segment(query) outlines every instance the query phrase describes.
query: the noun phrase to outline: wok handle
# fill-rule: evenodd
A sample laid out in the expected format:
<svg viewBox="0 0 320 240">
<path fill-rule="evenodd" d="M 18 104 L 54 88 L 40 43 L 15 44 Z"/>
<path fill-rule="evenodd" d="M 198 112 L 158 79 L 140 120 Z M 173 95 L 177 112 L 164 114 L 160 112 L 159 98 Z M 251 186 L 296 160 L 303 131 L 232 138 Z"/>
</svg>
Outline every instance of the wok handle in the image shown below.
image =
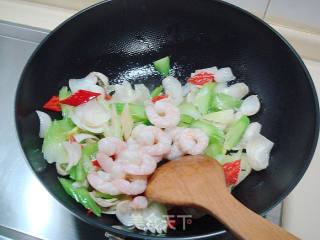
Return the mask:
<svg viewBox="0 0 320 240">
<path fill-rule="evenodd" d="M 210 198 L 208 201 L 203 207 L 207 209 L 214 216 L 224 224 L 238 239 L 245 240 L 295 240 L 300 239 L 277 225 L 270 222 L 246 207 L 236 199 L 229 193 L 225 193 L 223 197 L 223 201 L 217 205 L 220 207 L 216 208 L 217 204 L 212 202 L 210 204 Z"/>
</svg>

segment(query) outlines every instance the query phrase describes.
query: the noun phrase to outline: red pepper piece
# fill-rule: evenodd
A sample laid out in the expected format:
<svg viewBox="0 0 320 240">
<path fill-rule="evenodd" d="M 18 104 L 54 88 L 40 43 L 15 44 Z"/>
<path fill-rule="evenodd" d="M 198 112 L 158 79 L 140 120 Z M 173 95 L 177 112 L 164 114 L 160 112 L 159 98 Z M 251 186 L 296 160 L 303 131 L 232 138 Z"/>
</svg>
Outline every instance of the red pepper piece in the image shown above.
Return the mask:
<svg viewBox="0 0 320 240">
<path fill-rule="evenodd" d="M 91 216 L 93 211 L 91 210 L 93 209 L 88 209 L 87 211 L 87 215 L 90 216 Z"/>
<path fill-rule="evenodd" d="M 60 103 L 69 105 L 73 106 L 77 106 L 87 102 L 95 98 L 101 94 L 99 93 L 93 92 L 85 90 L 79 90 L 67 98 L 60 101 Z"/>
<path fill-rule="evenodd" d="M 92 160 L 93 167 L 94 166 L 98 168 L 102 168 L 101 167 L 99 163 L 95 158 L 94 160 Z"/>
<path fill-rule="evenodd" d="M 195 85 L 199 85 L 201 86 L 209 82 L 215 81 L 214 80 L 214 75 L 211 73 L 205 72 L 201 72 L 197 74 L 196 74 L 188 79 L 188 82 L 193 84 Z"/>
<path fill-rule="evenodd" d="M 43 108 L 49 110 L 59 112 L 61 111 L 60 103 L 59 98 L 58 96 L 52 96 L 49 101 L 46 102 L 43 106 Z"/>
<path fill-rule="evenodd" d="M 73 135 L 70 135 L 68 139 L 69 143 L 77 142 L 76 141 L 76 140 Z"/>
<path fill-rule="evenodd" d="M 241 160 L 237 160 L 232 162 L 223 164 L 224 174 L 225 174 L 226 182 L 227 186 L 229 186 L 237 183 L 238 177 L 239 177 L 240 169 Z"/>
<path fill-rule="evenodd" d="M 105 100 L 111 100 L 112 98 L 112 96 L 108 94 L 105 95 Z"/>
<path fill-rule="evenodd" d="M 158 95 L 160 96 L 156 96 L 151 99 L 152 102 L 154 103 L 163 99 L 167 98 L 169 96 L 165 95 Z"/>
</svg>

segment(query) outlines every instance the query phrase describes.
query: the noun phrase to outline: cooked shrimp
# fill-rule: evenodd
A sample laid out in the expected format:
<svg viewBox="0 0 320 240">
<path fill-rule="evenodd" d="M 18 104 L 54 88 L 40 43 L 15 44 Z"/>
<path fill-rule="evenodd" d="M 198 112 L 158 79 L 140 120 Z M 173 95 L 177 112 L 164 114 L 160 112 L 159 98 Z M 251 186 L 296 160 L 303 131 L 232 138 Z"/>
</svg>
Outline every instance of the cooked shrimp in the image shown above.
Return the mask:
<svg viewBox="0 0 320 240">
<path fill-rule="evenodd" d="M 126 143 L 116 137 L 108 137 L 101 139 L 98 144 L 98 147 L 100 151 L 102 151 L 109 156 L 112 156 L 117 155 L 126 148 Z"/>
<path fill-rule="evenodd" d="M 172 141 L 171 137 L 166 133 L 161 130 L 160 128 L 153 126 L 146 126 L 143 128 L 138 132 L 137 132 L 132 136 L 135 141 L 141 145 L 141 149 L 146 153 L 152 156 L 162 156 L 163 154 L 167 154 L 170 150 L 170 148 Z"/>
<path fill-rule="evenodd" d="M 111 172 L 113 167 L 114 167 L 114 162 L 112 158 L 105 153 L 101 151 L 96 154 L 96 158 L 98 162 L 101 167 L 106 173 L 110 173 Z"/>
<path fill-rule="evenodd" d="M 179 109 L 168 101 L 166 100 L 161 100 L 154 103 L 156 104 L 151 104 L 146 106 L 146 113 L 149 120 L 152 124 L 160 128 L 168 128 L 177 126 L 180 120 L 180 113 Z"/>
<path fill-rule="evenodd" d="M 172 139 L 174 143 L 178 138 L 180 134 L 185 128 L 181 127 L 176 127 L 172 128 L 169 128 L 165 129 L 165 133 L 167 133 Z"/>
<path fill-rule="evenodd" d="M 208 137 L 202 130 L 194 128 L 195 129 L 188 128 L 184 130 L 183 130 L 179 136 L 178 142 L 177 143 L 182 151 L 183 152 L 188 154 L 193 155 L 201 154 L 207 147 L 209 142 L 209 138 Z"/>
<path fill-rule="evenodd" d="M 133 199 L 130 204 L 130 207 L 134 209 L 142 209 L 147 208 L 148 204 L 148 201 L 146 197 L 144 196 L 138 196 L 134 198 Z"/>
<path fill-rule="evenodd" d="M 125 173 L 121 165 L 117 162 L 116 162 L 110 157 L 103 152 L 98 152 L 96 156 L 96 158 L 98 162 L 101 167 L 105 172 L 110 174 L 112 178 L 123 178 L 125 175 Z"/>
<path fill-rule="evenodd" d="M 114 183 L 115 180 L 112 178 L 111 174 L 106 173 L 102 171 L 97 171 L 99 172 L 92 172 L 88 173 L 87 178 L 88 181 L 91 186 L 95 189 L 103 193 L 109 194 L 112 195 L 117 195 L 121 194 L 121 192 Z"/>
<path fill-rule="evenodd" d="M 133 181 L 129 181 L 125 179 L 116 179 L 113 183 L 117 190 L 118 190 L 123 194 L 132 195 L 136 195 L 140 194 L 144 192 L 147 186 L 147 181 L 142 179 L 135 180 Z"/>
<path fill-rule="evenodd" d="M 127 174 L 138 175 L 148 175 L 154 172 L 157 166 L 157 163 L 155 159 L 141 150 L 126 150 L 120 154 L 116 161 L 120 164 L 121 164 L 122 168 Z"/>
<path fill-rule="evenodd" d="M 184 155 L 184 154 L 176 143 L 175 143 L 171 146 L 170 151 L 170 152 L 164 156 L 166 159 L 170 160 L 174 160 Z"/>
</svg>

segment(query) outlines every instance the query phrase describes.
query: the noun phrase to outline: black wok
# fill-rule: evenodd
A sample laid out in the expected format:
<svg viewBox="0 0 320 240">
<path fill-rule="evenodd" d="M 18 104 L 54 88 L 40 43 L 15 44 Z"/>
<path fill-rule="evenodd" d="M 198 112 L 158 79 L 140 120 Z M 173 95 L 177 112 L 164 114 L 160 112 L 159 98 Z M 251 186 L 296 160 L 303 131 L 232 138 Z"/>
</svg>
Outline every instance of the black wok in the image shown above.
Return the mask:
<svg viewBox="0 0 320 240">
<path fill-rule="evenodd" d="M 283 199 L 291 191 L 301 178 L 309 165 L 317 142 L 319 121 L 317 96 L 310 76 L 299 56 L 285 40 L 267 25 L 252 15 L 236 7 L 219 1 L 206 0 L 113 0 L 101 3 L 85 10 L 65 22 L 52 32 L 38 47 L 24 69 L 16 95 L 16 123 L 21 144 L 29 162 L 38 177 L 51 194 L 73 213 L 87 223 L 103 228 L 107 231 L 117 235 L 129 237 L 155 239 L 157 235 L 135 231 L 120 230 L 110 226 L 119 224 L 115 217 L 110 216 L 96 217 L 87 215 L 85 209 L 70 198 L 62 189 L 58 182 L 55 167 L 46 163 L 41 154 L 42 140 L 38 138 L 38 121 L 35 113 L 51 96 L 56 94 L 61 86 L 66 85 L 69 78 L 80 78 L 92 71 L 99 71 L 107 75 L 113 84 L 125 79 L 133 83 L 142 82 L 151 88 L 159 84 L 161 77 L 152 68 L 152 61 L 170 54 L 173 64 L 172 74 L 184 81 L 193 70 L 215 65 L 219 67 L 231 66 L 238 81 L 248 84 L 252 93 L 261 96 L 262 109 L 253 120 L 258 121 L 263 125 L 262 134 L 276 143 L 270 161 L 270 166 L 264 171 L 253 173 L 232 192 L 243 204 L 260 214 L 265 213 Z M 205 237 L 211 238 L 224 233 L 223 226 L 210 217 L 204 217 L 187 227 L 186 231 L 171 231 L 163 238 L 180 237 L 187 239 Z"/>
</svg>

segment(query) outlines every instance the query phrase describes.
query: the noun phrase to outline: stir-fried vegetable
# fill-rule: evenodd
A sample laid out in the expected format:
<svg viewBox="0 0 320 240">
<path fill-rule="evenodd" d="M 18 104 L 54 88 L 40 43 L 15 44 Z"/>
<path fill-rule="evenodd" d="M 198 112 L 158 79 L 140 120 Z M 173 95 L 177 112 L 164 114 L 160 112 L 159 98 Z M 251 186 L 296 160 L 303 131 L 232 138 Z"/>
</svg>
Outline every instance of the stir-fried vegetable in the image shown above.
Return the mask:
<svg viewBox="0 0 320 240">
<path fill-rule="evenodd" d="M 51 111 L 60 112 L 61 110 L 59 99 L 59 97 L 57 96 L 52 96 L 43 106 L 44 109 L 51 110 Z"/>
<path fill-rule="evenodd" d="M 240 141 L 248 126 L 250 121 L 248 117 L 244 116 L 243 116 L 232 125 L 230 127 L 226 134 L 225 139 L 224 145 L 224 149 L 228 150 L 231 149 L 237 145 Z"/>
<path fill-rule="evenodd" d="M 157 87 L 151 92 L 150 97 L 153 98 L 160 95 L 163 91 L 163 89 L 164 89 L 162 85 L 161 85 Z"/>
<path fill-rule="evenodd" d="M 224 135 L 223 131 L 211 124 L 207 122 L 198 120 L 199 121 L 194 121 L 191 125 L 191 127 L 196 128 L 198 128 L 204 131 L 208 136 L 210 140 L 210 142 L 217 142 L 222 143 L 224 140 Z"/>
<path fill-rule="evenodd" d="M 155 61 L 154 63 L 153 61 L 153 64 L 155 68 L 161 75 L 165 76 L 169 75 L 170 67 L 170 59 L 167 55 L 166 57 L 160 59 Z"/>
<path fill-rule="evenodd" d="M 205 114 L 209 111 L 212 100 L 214 94 L 214 90 L 215 84 L 213 83 L 208 83 L 204 85 L 197 93 L 194 100 L 194 104 L 198 109 L 201 114 Z"/>
<path fill-rule="evenodd" d="M 48 129 L 45 135 L 43 143 L 42 150 L 44 157 L 49 163 L 60 162 L 65 162 L 66 158 L 67 158 L 67 154 L 63 146 L 63 142 L 64 142 L 68 139 L 68 135 L 71 130 L 75 127 L 73 123 L 70 119 L 65 119 L 61 120 L 54 120 Z"/>
<path fill-rule="evenodd" d="M 97 93 L 84 90 L 80 90 L 74 93 L 70 96 L 60 101 L 61 104 L 64 104 L 72 106 L 78 106 L 91 100 L 99 96 L 100 94 L 101 93 Z"/>
<path fill-rule="evenodd" d="M 241 102 L 240 100 L 230 96 L 223 93 L 218 93 L 213 96 L 212 105 L 213 106 L 211 106 L 214 111 L 221 110 L 233 109 L 237 109 L 241 106 Z"/>
<path fill-rule="evenodd" d="M 72 184 L 73 182 L 64 178 L 59 178 L 59 180 L 64 190 L 73 198 L 87 209 L 91 210 L 95 215 L 100 216 L 101 216 L 101 209 L 92 198 L 89 193 L 87 189 L 81 187 L 79 188 L 74 188 Z"/>
<path fill-rule="evenodd" d="M 97 216 L 104 214 L 115 214 L 123 225 L 154 233 L 163 233 L 167 231 L 166 206 L 148 200 L 143 194 L 146 189 L 149 178 L 163 159 L 174 160 L 184 155 L 192 155 L 205 154 L 214 158 L 223 166 L 227 184 L 231 190 L 250 174 L 252 169 L 258 171 L 267 168 L 273 143 L 261 134 L 261 124 L 255 122 L 250 124 L 249 116 L 253 115 L 259 111 L 261 104 L 257 95 L 251 95 L 242 100 L 249 92 L 249 87 L 244 83 L 230 84 L 235 78 L 230 67 L 222 68 L 213 67 L 196 70 L 187 80 L 185 86 L 176 78 L 170 75 L 170 58 L 166 57 L 153 62 L 154 67 L 162 76 L 161 84 L 151 91 L 143 84 L 131 85 L 127 80 L 111 86 L 107 77 L 101 73 L 92 72 L 82 79 L 69 79 L 69 85 L 61 88 L 58 96 L 53 96 L 44 106 L 45 110 L 62 111 L 63 119 L 51 121 L 50 115 L 37 110 L 40 121 L 40 137 L 44 137 L 42 149 L 45 159 L 50 163 L 55 163 L 58 174 L 65 178 L 58 178 L 65 192 Z"/>
</svg>

